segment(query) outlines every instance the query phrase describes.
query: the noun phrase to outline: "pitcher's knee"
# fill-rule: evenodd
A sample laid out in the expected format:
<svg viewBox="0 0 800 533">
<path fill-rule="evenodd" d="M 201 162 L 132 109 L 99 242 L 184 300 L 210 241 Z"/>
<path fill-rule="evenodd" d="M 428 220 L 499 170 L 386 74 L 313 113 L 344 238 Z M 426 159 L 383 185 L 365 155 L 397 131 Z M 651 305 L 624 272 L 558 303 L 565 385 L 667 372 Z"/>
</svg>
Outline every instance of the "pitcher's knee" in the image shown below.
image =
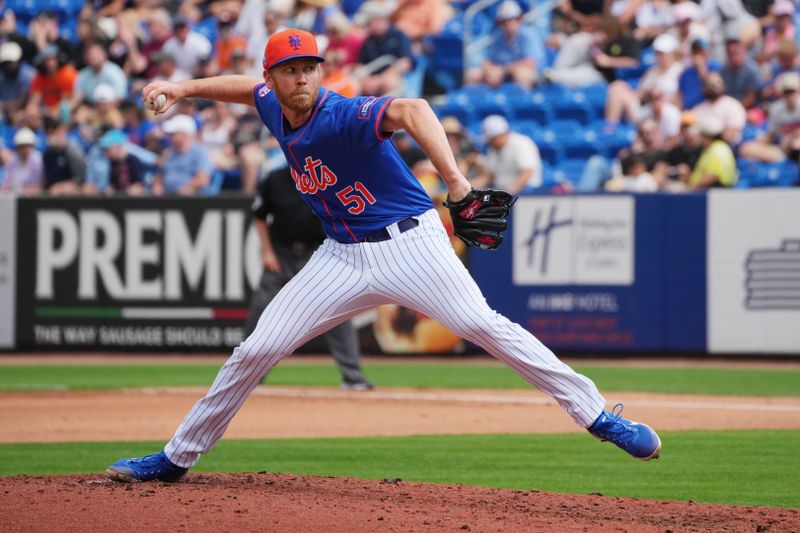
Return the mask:
<svg viewBox="0 0 800 533">
<path fill-rule="evenodd" d="M 496 318 L 497 314 L 492 311 L 491 314 L 471 314 L 463 315 L 458 325 L 456 333 L 462 337 L 472 342 L 480 345 L 488 339 L 490 339 L 497 335 L 497 322 Z"/>
</svg>

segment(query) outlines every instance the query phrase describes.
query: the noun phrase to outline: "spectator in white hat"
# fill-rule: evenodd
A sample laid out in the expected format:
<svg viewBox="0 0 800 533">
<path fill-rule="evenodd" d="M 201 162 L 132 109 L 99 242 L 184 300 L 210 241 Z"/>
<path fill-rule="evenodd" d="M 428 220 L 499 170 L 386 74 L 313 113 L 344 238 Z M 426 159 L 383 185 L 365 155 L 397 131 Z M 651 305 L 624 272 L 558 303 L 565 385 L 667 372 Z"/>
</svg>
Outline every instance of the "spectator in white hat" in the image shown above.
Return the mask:
<svg viewBox="0 0 800 533">
<path fill-rule="evenodd" d="M 724 124 L 720 119 L 709 114 L 698 121 L 698 127 L 704 148 L 688 180 L 687 186 L 689 190 L 705 189 L 716 187 L 731 187 L 736 184 L 738 177 L 735 157 L 732 150 L 723 138 Z"/>
<path fill-rule="evenodd" d="M 163 130 L 169 137 L 170 147 L 165 153 L 153 184 L 153 192 L 160 195 L 166 193 L 170 194 L 193 195 L 201 191 L 209 182 L 214 170 L 207 149 L 196 142 L 197 126 L 195 121 L 191 116 L 179 114 L 171 118 L 163 124 Z"/>
<path fill-rule="evenodd" d="M 740 153 L 743 157 L 768 162 L 776 162 L 783 161 L 788 157 L 796 161 L 800 161 L 800 75 L 796 72 L 787 72 L 780 75 L 777 80 L 777 85 L 781 93 L 782 97 L 770 105 L 768 113 L 769 117 L 769 130 L 759 138 L 743 144 L 740 149 Z"/>
<path fill-rule="evenodd" d="M 651 90 L 656 89 L 670 102 L 677 102 L 678 92 L 678 81 L 683 70 L 683 66 L 676 59 L 676 53 L 678 49 L 678 40 L 670 34 L 663 34 L 654 40 L 653 47 L 656 54 L 656 62 L 641 78 L 638 89 L 634 90 L 625 81 L 617 80 L 612 83 L 609 88 L 606 110 L 606 120 L 613 124 L 620 122 L 621 118 L 626 118 L 631 122 L 638 122 L 640 118 L 642 100 Z"/>
<path fill-rule="evenodd" d="M 21 62 L 23 51 L 21 46 L 15 42 L 9 41 L 0 45 L 0 113 L 4 112 L 8 115 L 12 115 L 23 109 L 26 102 L 28 92 L 35 73 L 34 69 L 29 64 Z"/>
<path fill-rule="evenodd" d="M 533 189 L 542 185 L 542 166 L 538 146 L 527 136 L 511 131 L 509 124 L 505 118 L 499 115 L 491 115 L 484 119 L 482 126 L 482 133 L 485 141 L 489 147 L 487 157 L 487 167 L 491 173 L 491 186 L 504 190 L 512 194 L 517 194 L 529 187 Z"/>
<path fill-rule="evenodd" d="M 492 34 L 485 57 L 480 66 L 469 69 L 467 73 L 467 84 L 485 83 L 492 87 L 498 87 L 508 81 L 512 81 L 528 89 L 532 87 L 537 78 L 537 57 L 544 55 L 540 44 L 524 25 L 522 8 L 513 0 L 506 0 L 499 6 L 495 20 L 496 27 Z"/>
<path fill-rule="evenodd" d="M 44 171 L 42 155 L 36 148 L 36 136 L 30 128 L 20 128 L 13 137 L 14 151 L 0 148 L 0 162 L 4 169 L 4 178 L 0 190 L 13 191 L 25 195 L 37 194 L 42 190 Z"/>
</svg>

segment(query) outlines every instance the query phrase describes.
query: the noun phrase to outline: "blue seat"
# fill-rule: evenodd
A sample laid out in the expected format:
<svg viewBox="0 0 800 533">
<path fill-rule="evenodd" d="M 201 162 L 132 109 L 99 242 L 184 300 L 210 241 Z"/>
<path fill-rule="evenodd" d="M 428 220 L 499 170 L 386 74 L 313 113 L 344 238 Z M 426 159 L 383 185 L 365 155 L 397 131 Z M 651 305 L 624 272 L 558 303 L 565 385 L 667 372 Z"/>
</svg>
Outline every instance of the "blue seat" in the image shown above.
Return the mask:
<svg viewBox="0 0 800 533">
<path fill-rule="evenodd" d="M 462 82 L 463 74 L 463 39 L 461 35 L 444 34 L 432 37 L 429 41 L 431 48 L 430 57 L 427 72 L 434 82 L 446 92 L 454 91 Z"/>
<path fill-rule="evenodd" d="M 575 139 L 580 134 L 583 132 L 583 126 L 578 121 L 572 120 L 554 120 L 548 125 L 548 129 L 554 133 L 559 142 L 568 142 Z"/>
<path fill-rule="evenodd" d="M 513 108 L 509 99 L 505 94 L 498 91 L 491 91 L 485 93 L 482 98 L 474 100 L 477 114 L 480 120 L 490 115 L 501 115 L 509 118 L 514 115 Z"/>
<path fill-rule="evenodd" d="M 588 125 L 590 121 L 594 118 L 594 114 L 590 106 L 583 102 L 576 101 L 572 99 L 567 99 L 555 102 L 553 107 L 554 111 L 554 117 L 559 120 L 576 120 L 582 125 Z"/>
<path fill-rule="evenodd" d="M 604 155 L 606 146 L 597 133 L 591 130 L 581 130 L 571 139 L 565 140 L 564 145 L 564 152 L 566 157 L 570 159 L 587 159 L 593 155 L 602 154 Z"/>
<path fill-rule="evenodd" d="M 193 30 L 203 35 L 213 44 L 215 43 L 217 36 L 218 29 L 217 20 L 213 17 L 208 17 L 194 25 Z"/>
<path fill-rule="evenodd" d="M 798 181 L 798 164 L 788 160 L 783 162 L 764 165 L 764 184 L 768 186 L 789 187 L 795 185 Z"/>
<path fill-rule="evenodd" d="M 524 87 L 515 83 L 505 83 L 498 88 L 497 91 L 505 96 L 509 101 L 513 101 L 519 99 L 524 99 L 529 93 Z"/>
<path fill-rule="evenodd" d="M 536 98 L 530 93 L 526 93 L 519 98 L 510 99 L 511 108 L 513 115 L 516 119 L 534 121 L 544 126 L 551 122 L 552 114 L 551 106 L 542 99 Z"/>
<path fill-rule="evenodd" d="M 758 161 L 746 159 L 737 159 L 737 169 L 740 180 L 759 186 L 764 180 L 762 164 Z"/>
<path fill-rule="evenodd" d="M 448 116 L 452 116 L 456 118 L 464 125 L 470 124 L 476 122 L 476 115 L 473 107 L 463 106 L 451 103 L 449 103 L 435 109 L 436 114 L 441 118 Z"/>
<path fill-rule="evenodd" d="M 559 182 L 567 181 L 575 185 L 580 181 L 585 165 L 585 160 L 568 160 L 570 159 L 560 162 L 554 174 L 554 178 Z"/>
</svg>

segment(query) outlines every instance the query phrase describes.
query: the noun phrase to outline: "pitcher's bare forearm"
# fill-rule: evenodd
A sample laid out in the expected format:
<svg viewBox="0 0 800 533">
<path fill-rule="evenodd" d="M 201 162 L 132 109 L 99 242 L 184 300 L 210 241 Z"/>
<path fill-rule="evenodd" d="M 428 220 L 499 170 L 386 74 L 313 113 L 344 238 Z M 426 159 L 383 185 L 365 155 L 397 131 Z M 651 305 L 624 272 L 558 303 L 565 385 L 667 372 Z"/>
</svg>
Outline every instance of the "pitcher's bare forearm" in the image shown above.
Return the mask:
<svg viewBox="0 0 800 533">
<path fill-rule="evenodd" d="M 237 75 L 231 75 L 174 82 L 170 82 L 162 80 L 153 81 L 144 88 L 142 92 L 143 102 L 153 102 L 159 94 L 164 94 L 167 98 L 166 104 L 155 112 L 162 115 L 174 104 L 182 98 L 200 98 L 230 103 L 244 104 L 254 106 L 253 91 L 255 86 L 262 81 L 252 77 Z"/>
<path fill-rule="evenodd" d="M 465 197 L 472 188 L 459 169 L 443 128 L 438 119 L 426 101 L 419 99 L 396 99 L 391 102 L 386 111 L 382 123 L 382 128 L 386 131 L 404 129 L 419 145 L 426 152 L 434 166 L 447 186 L 450 198 L 457 201 Z"/>
<path fill-rule="evenodd" d="M 194 97 L 233 103 L 248 104 L 254 107 L 253 94 L 254 87 L 263 80 L 247 76 L 235 75 L 181 81 L 179 84 L 185 92 L 185 97 Z"/>
</svg>

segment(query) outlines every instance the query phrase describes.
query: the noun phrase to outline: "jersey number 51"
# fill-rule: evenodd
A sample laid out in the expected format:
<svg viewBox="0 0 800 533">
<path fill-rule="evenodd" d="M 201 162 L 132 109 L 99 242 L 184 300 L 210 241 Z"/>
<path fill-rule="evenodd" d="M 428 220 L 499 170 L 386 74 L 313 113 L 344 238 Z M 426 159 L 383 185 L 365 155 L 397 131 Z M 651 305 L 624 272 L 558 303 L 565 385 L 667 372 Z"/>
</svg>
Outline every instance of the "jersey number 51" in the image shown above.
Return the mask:
<svg viewBox="0 0 800 533">
<path fill-rule="evenodd" d="M 348 205 L 355 204 L 347 209 L 350 214 L 357 215 L 363 212 L 367 203 L 371 205 L 375 204 L 376 200 L 361 182 L 357 181 L 352 186 L 348 186 L 336 193 L 337 197 L 346 208 Z"/>
</svg>

